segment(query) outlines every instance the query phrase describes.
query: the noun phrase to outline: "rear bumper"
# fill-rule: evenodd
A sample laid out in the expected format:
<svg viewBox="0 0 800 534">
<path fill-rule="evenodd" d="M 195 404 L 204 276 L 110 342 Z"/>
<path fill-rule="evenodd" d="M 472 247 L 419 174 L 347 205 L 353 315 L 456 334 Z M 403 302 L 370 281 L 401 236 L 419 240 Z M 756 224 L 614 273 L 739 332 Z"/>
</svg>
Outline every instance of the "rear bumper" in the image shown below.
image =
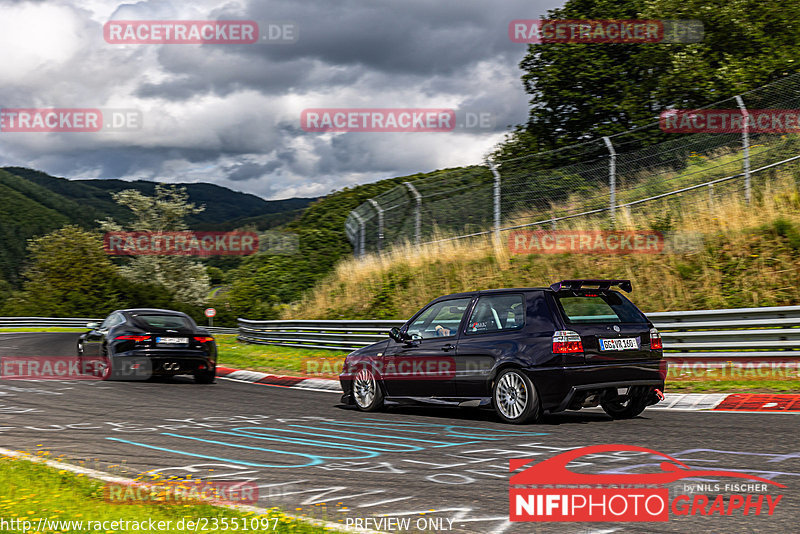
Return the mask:
<svg viewBox="0 0 800 534">
<path fill-rule="evenodd" d="M 153 376 L 170 376 L 186 374 L 193 374 L 198 371 L 213 371 L 216 367 L 216 357 L 200 350 L 177 350 L 141 349 L 114 354 L 114 368 L 123 374 L 129 374 L 138 378 Z"/>
<path fill-rule="evenodd" d="M 592 365 L 539 369 L 533 368 L 525 371 L 536 386 L 544 411 L 555 412 L 567 410 L 582 398 L 596 392 L 608 392 L 620 388 L 634 387 L 653 390 L 658 389 L 663 392 L 667 366 L 665 360 L 649 360 L 645 361 L 622 362 L 610 364 Z M 658 401 L 655 396 L 652 400 Z"/>
</svg>

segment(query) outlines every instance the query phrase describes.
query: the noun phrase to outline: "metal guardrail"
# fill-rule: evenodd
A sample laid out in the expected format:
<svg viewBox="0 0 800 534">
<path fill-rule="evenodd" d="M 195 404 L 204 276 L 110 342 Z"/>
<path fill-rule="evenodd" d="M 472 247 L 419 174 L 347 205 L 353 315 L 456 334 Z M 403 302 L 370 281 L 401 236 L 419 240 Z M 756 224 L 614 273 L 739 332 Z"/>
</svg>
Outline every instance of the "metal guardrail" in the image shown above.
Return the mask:
<svg viewBox="0 0 800 534">
<path fill-rule="evenodd" d="M 800 358 L 800 306 L 746 308 L 715 310 L 683 311 L 648 313 L 648 317 L 663 334 L 665 354 L 672 359 L 687 359 L 754 358 L 759 359 Z M 237 334 L 241 341 L 259 344 L 348 351 L 386 339 L 389 328 L 404 324 L 403 320 L 298 320 L 258 321 L 238 319 L 239 328 L 207 327 L 212 334 Z M 86 323 L 103 321 L 95 318 L 0 317 L 0 328 L 45 328 L 50 327 L 85 328 Z"/>
<path fill-rule="evenodd" d="M 93 318 L 63 318 L 41 317 L 0 317 L 0 328 L 51 328 L 55 327 L 68 328 L 76 328 L 85 329 L 87 323 L 92 322 L 102 323 L 103 319 Z M 238 334 L 239 330 L 236 328 L 214 327 L 203 327 L 213 334 Z"/>
<path fill-rule="evenodd" d="M 800 358 L 800 306 L 664 312 L 646 314 L 662 334 L 666 356 L 672 359 L 729 358 L 755 358 L 759 359 Z M 386 339 L 388 331 L 392 326 L 401 326 L 405 322 L 400 320 L 312 320 L 258 321 L 239 319 L 239 340 L 251 343 L 348 351 Z"/>
<path fill-rule="evenodd" d="M 84 328 L 88 322 L 102 322 L 104 319 L 90 318 L 63 318 L 41 317 L 0 317 L 0 328 L 48 328 L 53 327 L 76 328 Z"/>
<path fill-rule="evenodd" d="M 404 320 L 291 320 L 255 321 L 239 318 L 239 340 L 252 343 L 348 351 L 386 339 L 389 329 L 394 326 L 403 326 Z"/>
</svg>

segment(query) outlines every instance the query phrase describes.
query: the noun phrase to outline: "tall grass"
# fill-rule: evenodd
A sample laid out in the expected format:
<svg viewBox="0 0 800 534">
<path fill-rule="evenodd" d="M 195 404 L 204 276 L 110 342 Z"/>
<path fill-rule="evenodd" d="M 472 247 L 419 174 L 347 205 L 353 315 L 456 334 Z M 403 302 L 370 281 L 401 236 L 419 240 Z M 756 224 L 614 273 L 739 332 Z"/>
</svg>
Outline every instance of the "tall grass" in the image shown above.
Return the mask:
<svg viewBox="0 0 800 534">
<path fill-rule="evenodd" d="M 794 167 L 769 175 L 762 173 L 754 177 L 754 197 L 748 205 L 742 196 L 741 183 L 718 185 L 712 197 L 706 189 L 675 198 L 644 204 L 629 210 L 618 210 L 615 230 L 645 229 L 703 234 L 703 245 L 695 250 L 673 254 L 639 254 L 617 255 L 587 254 L 511 254 L 506 233 L 498 243 L 490 236 L 433 243 L 420 246 L 404 243 L 384 253 L 347 259 L 300 301 L 286 308 L 284 318 L 406 318 L 431 299 L 448 293 L 503 287 L 539 287 L 566 278 L 631 278 L 634 287 L 633 300 L 646 311 L 800 304 L 800 197 Z M 559 229 L 599 230 L 610 229 L 607 216 L 590 219 L 575 219 L 559 224 Z"/>
</svg>

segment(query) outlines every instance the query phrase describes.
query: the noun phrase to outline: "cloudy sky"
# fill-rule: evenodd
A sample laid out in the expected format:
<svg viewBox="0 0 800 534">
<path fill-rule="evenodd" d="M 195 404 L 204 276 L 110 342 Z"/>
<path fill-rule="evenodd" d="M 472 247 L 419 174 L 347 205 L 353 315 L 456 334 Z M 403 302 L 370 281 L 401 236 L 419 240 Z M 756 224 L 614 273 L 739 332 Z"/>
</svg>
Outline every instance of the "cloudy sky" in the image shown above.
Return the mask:
<svg viewBox="0 0 800 534">
<path fill-rule="evenodd" d="M 510 19 L 536 19 L 561 2 L 541 0 L 228 0 L 108 2 L 98 0 L 29 2 L 0 1 L 0 107 L 5 108 L 88 108 L 137 110 L 143 116 L 141 128 L 125 131 L 23 133 L 0 131 L 0 165 L 28 166 L 67 178 L 114 178 L 185 182 L 207 181 L 271 199 L 322 195 L 345 186 L 391 177 L 480 162 L 511 126 L 526 120 L 527 99 L 521 85 L 519 66 L 527 46 L 510 42 L 507 31 Z M 103 25 L 110 20 L 228 20 L 233 19 L 296 23 L 299 38 L 292 44 L 110 44 L 103 39 Z M 449 108 L 493 118 L 491 127 L 422 133 L 344 132 L 311 133 L 301 128 L 301 111 L 310 108 Z"/>
</svg>

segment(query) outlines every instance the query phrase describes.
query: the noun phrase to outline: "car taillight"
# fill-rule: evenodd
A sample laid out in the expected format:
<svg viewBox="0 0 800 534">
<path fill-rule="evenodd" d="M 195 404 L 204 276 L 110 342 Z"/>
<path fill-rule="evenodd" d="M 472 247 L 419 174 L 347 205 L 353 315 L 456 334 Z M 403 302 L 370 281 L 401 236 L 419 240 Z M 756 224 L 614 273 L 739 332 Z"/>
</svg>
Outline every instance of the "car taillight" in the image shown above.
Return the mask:
<svg viewBox="0 0 800 534">
<path fill-rule="evenodd" d="M 209 336 L 195 336 L 194 339 L 200 343 L 204 343 L 214 341 L 214 338 Z"/>
<path fill-rule="evenodd" d="M 129 341 L 142 342 L 150 339 L 152 337 L 149 335 L 123 335 L 115 337 L 115 340 L 124 340 Z"/>
<path fill-rule="evenodd" d="M 577 332 L 571 331 L 556 331 L 553 336 L 552 341 L 552 350 L 554 354 L 583 353 L 583 348 L 581 338 Z"/>
<path fill-rule="evenodd" d="M 650 346 L 651 350 L 663 350 L 663 344 L 661 335 L 656 328 L 650 328 Z"/>
</svg>

